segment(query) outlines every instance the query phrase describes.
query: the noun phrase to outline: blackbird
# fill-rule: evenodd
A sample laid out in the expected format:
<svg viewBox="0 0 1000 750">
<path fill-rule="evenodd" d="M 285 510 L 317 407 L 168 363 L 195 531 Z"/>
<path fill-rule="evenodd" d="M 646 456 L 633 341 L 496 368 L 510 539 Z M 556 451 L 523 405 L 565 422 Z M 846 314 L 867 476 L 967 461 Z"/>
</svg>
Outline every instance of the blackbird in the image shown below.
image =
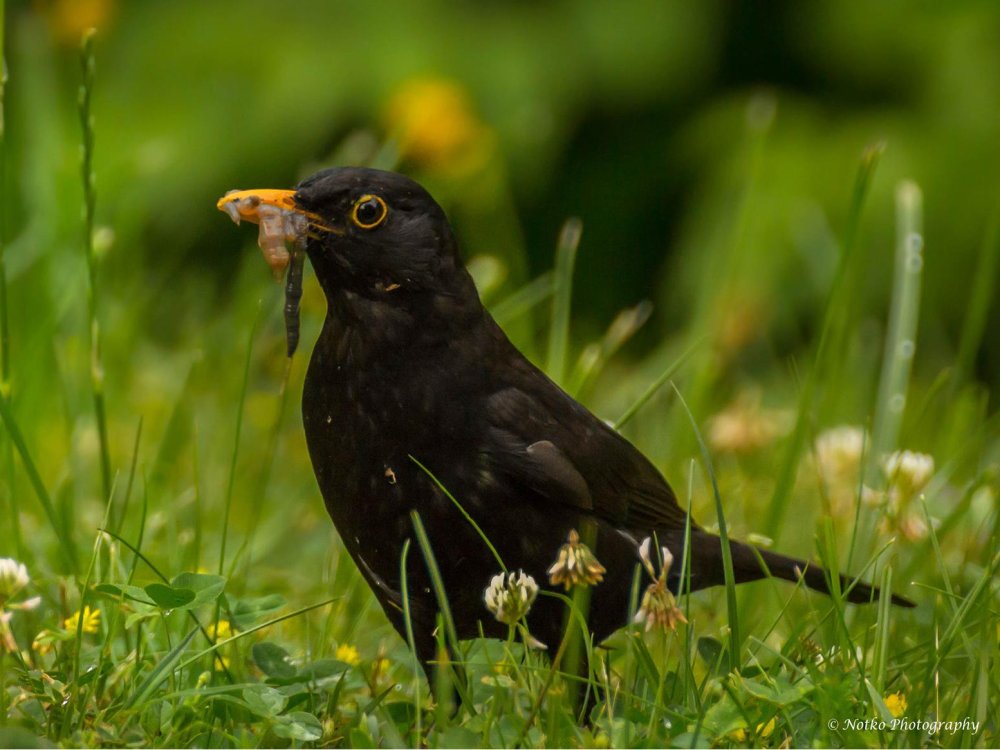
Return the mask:
<svg viewBox="0 0 1000 750">
<path fill-rule="evenodd" d="M 396 630 L 405 637 L 400 569 L 401 549 L 415 535 L 411 511 L 419 512 L 438 565 L 459 637 L 507 633 L 484 608 L 484 590 L 500 567 L 480 534 L 486 535 L 509 570 L 523 570 L 541 583 L 571 531 L 589 528 L 594 553 L 606 569 L 603 582 L 592 588 L 588 622 L 597 642 L 625 624 L 641 540 L 652 535 L 680 561 L 687 518 L 668 482 L 639 450 L 566 393 L 518 351 L 481 303 L 443 210 L 421 186 L 400 174 L 364 168 L 323 169 L 293 190 L 242 191 L 218 201 L 233 217 L 253 220 L 260 205 L 283 210 L 303 228 L 299 237 L 327 299 L 328 311 L 305 378 L 302 413 L 310 457 L 327 509 L 344 544 Z M 735 541 L 730 543 L 736 583 L 774 576 L 828 592 L 827 573 L 817 565 Z M 426 564 L 415 544 L 407 562 L 407 592 L 418 653 L 425 664 L 433 658 L 437 603 Z M 721 540 L 691 521 L 690 584 L 692 591 L 724 583 Z M 555 597 L 539 597 L 527 618 L 530 632 L 547 645 L 560 642 L 565 605 Z M 848 602 L 868 603 L 878 594 L 872 586 L 841 577 Z M 680 565 L 672 566 L 667 584 L 677 592 Z M 894 604 L 914 606 L 895 595 Z"/>
</svg>

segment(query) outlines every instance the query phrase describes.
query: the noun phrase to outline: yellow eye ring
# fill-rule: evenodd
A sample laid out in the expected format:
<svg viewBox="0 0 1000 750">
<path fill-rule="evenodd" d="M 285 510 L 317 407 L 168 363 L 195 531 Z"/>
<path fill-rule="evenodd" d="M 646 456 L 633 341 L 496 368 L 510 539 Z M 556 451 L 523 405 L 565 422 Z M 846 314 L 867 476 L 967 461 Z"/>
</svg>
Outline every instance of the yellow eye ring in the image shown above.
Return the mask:
<svg viewBox="0 0 1000 750">
<path fill-rule="evenodd" d="M 351 220 L 357 227 L 367 230 L 373 229 L 383 223 L 387 216 L 388 210 L 386 203 L 382 198 L 376 195 L 367 194 L 362 196 L 354 203 L 351 214 Z"/>
</svg>

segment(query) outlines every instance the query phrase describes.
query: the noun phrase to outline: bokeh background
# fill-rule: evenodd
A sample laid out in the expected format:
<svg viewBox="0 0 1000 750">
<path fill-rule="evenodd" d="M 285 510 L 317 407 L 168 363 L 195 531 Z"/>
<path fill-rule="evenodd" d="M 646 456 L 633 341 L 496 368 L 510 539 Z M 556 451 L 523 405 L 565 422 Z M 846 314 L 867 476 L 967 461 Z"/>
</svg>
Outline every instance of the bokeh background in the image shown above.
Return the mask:
<svg viewBox="0 0 1000 750">
<path fill-rule="evenodd" d="M 6 167 L 2 209 L 9 302 L 12 404 L 68 530 L 85 550 L 104 511 L 91 397 L 77 100 L 80 35 L 96 26 L 94 100 L 97 293 L 112 465 L 122 484 L 137 454 L 132 510 L 116 505 L 118 527 L 133 535 L 138 494 L 148 502 L 150 553 L 170 572 L 214 564 L 234 446 L 244 361 L 248 363 L 247 397 L 235 464 L 229 566 L 253 573 L 233 585 L 266 591 L 271 580 L 289 591 L 321 591 L 341 569 L 304 448 L 297 406 L 305 364 L 325 308 L 317 286 L 307 275 L 302 346 L 282 392 L 285 364 L 280 287 L 272 283 L 247 228 L 236 229 L 214 204 L 232 188 L 289 187 L 319 167 L 372 163 L 404 170 L 428 186 L 448 211 L 483 292 L 517 343 L 543 362 L 549 301 L 513 311 L 498 306 L 551 268 L 561 225 L 571 215 L 584 222 L 573 289 L 571 362 L 595 340 L 620 350 L 590 378 L 570 368 L 575 392 L 603 417 L 614 418 L 681 352 L 698 345 L 675 376 L 706 435 L 718 414 L 735 415 L 738 430 L 713 437 L 711 448 L 727 468 L 726 500 L 737 536 L 762 531 L 753 501 L 773 492 L 774 447 L 787 433 L 842 247 L 855 175 L 866 148 L 884 147 L 859 228 L 860 275 L 850 297 L 853 336 L 844 349 L 837 382 L 826 382 L 809 430 L 870 421 L 891 290 L 897 184 L 911 178 L 923 190 L 926 263 L 912 391 L 903 443 L 954 463 L 955 478 L 996 460 L 996 395 L 1000 380 L 1000 305 L 992 297 L 997 269 L 987 259 L 1000 195 L 1000 4 L 985 1 L 665 2 L 328 2 L 39 0 L 7 3 Z M 65 573 L 23 472 L 8 457 L 3 548 L 7 554 Z M 628 434 L 673 477 L 683 477 L 697 444 L 667 388 L 629 427 Z M 813 483 L 783 533 L 783 548 L 809 556 L 818 504 Z M 958 440 L 962 421 L 993 428 L 969 433 L 985 447 L 979 452 Z M 695 492 L 698 515 L 712 517 L 710 494 Z M 977 282 L 989 302 L 969 313 Z"/>
</svg>

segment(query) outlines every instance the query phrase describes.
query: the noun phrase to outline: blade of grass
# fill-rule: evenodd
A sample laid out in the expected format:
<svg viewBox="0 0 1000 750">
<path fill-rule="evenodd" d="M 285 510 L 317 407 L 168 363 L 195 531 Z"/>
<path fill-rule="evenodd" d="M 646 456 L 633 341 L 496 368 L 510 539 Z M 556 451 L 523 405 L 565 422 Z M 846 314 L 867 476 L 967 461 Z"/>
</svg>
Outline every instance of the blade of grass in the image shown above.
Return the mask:
<svg viewBox="0 0 1000 750">
<path fill-rule="evenodd" d="M 893 722 L 894 718 L 892 714 L 887 707 L 881 694 L 881 688 L 878 688 L 866 679 L 864 683 L 868 692 L 872 703 L 882 721 L 889 723 Z"/>
<path fill-rule="evenodd" d="M 796 422 L 779 466 L 774 488 L 762 532 L 776 542 L 780 537 L 803 447 L 813 412 L 816 390 L 830 364 L 840 360 L 850 323 L 852 304 L 850 297 L 853 287 L 851 283 L 857 249 L 861 217 L 874 173 L 884 148 L 881 143 L 865 149 L 858 169 L 851 198 L 842 251 L 825 306 L 821 331 L 811 358 L 812 366 L 806 374 L 799 396 Z M 830 382 L 837 382 L 834 375 Z"/>
<path fill-rule="evenodd" d="M 112 654 L 113 644 L 122 615 L 122 607 L 126 600 L 124 588 L 118 600 L 118 606 L 109 619 L 107 631 L 98 656 L 97 670 L 99 674 Z M 129 472 L 129 483 L 124 496 L 124 503 L 128 503 L 132 488 L 132 484 L 138 464 L 139 440 L 142 431 L 143 419 L 139 419 Z M 143 493 L 143 505 L 139 538 L 137 545 L 141 548 L 147 508 L 147 500 L 144 484 Z M 138 559 L 133 555 L 132 563 L 130 567 L 126 585 L 131 585 Z M 122 634 L 126 647 L 126 651 L 131 651 L 131 640 L 127 630 L 123 628 Z M 119 520 L 119 527 L 124 521 L 124 507 L 122 516 Z"/>
<path fill-rule="evenodd" d="M 711 482 L 717 515 L 727 603 L 727 617 L 730 629 L 730 663 L 734 669 L 738 669 L 740 662 L 739 657 L 741 644 L 739 618 L 737 609 L 734 571 L 728 531 L 719 489 L 714 469 L 709 452 L 692 413 L 677 387 L 672 383 L 673 389 L 689 420 L 701 452 L 703 460 Z"/>
<path fill-rule="evenodd" d="M 546 371 L 550 378 L 557 383 L 563 383 L 567 364 L 573 273 L 582 230 L 582 223 L 578 218 L 570 217 L 563 225 L 558 241 L 554 274 L 554 290 L 551 313 Z"/>
<path fill-rule="evenodd" d="M 554 275 L 551 271 L 540 275 L 492 307 L 490 311 L 497 323 L 502 326 L 515 320 L 553 294 L 554 288 Z"/>
<path fill-rule="evenodd" d="M 243 630 L 226 639 L 216 641 L 209 646 L 180 663 L 178 667 L 179 670 L 188 667 L 222 647 L 279 623 L 325 606 L 337 601 L 340 597 L 331 597 L 321 602 L 303 607 L 294 611 L 271 619 Z"/>
<path fill-rule="evenodd" d="M 449 727 L 454 709 L 454 695 L 457 679 L 453 671 L 453 661 L 450 657 L 447 643 L 449 637 L 442 612 L 438 612 L 435 619 L 436 665 L 433 676 L 433 692 L 436 705 L 434 726 L 438 737 Z"/>
<path fill-rule="evenodd" d="M 704 338 L 695 341 L 682 352 L 680 356 L 671 363 L 643 392 L 636 401 L 632 403 L 612 425 L 615 430 L 621 430 L 650 399 L 655 395 L 662 386 L 668 382 L 694 351 L 704 343 Z"/>
<path fill-rule="evenodd" d="M 562 659 L 571 639 L 570 634 L 573 629 L 572 623 L 568 623 L 564 635 L 552 660 L 550 668 L 519 734 L 512 747 L 522 747 L 531 727 L 538 715 L 545 697 L 548 692 L 557 673 Z"/>
<path fill-rule="evenodd" d="M 400 586 L 406 639 L 414 658 L 414 682 L 415 726 L 411 746 L 416 747 L 421 746 L 422 728 L 421 700 L 420 689 L 420 675 L 422 671 L 415 640 L 409 598 L 407 562 L 411 540 L 406 538 L 401 552 L 400 561 Z"/>
<path fill-rule="evenodd" d="M 259 299 L 248 336 L 239 396 L 238 401 L 232 451 L 227 480 L 218 564 L 218 575 L 224 575 L 226 552 L 236 474 L 245 406 L 253 348 L 253 344 L 263 311 L 263 301 Z M 221 614 L 221 597 L 216 603 L 213 621 L 213 630 L 217 633 Z M 231 568 L 235 569 L 236 558 Z"/>
<path fill-rule="evenodd" d="M 440 613 L 444 623 L 449 646 L 456 657 L 461 655 L 459 640 L 455 624 L 439 568 L 431 546 L 430 541 L 418 512 L 414 509 L 410 514 L 412 525 L 429 573 Z M 455 687 L 462 699 L 464 705 L 473 713 L 477 713 L 466 690 L 466 679 L 464 670 L 460 665 L 457 659 L 453 659 L 456 674 Z"/>
<path fill-rule="evenodd" d="M 574 586 L 570 598 L 571 603 L 566 615 L 564 623 L 565 634 L 564 639 L 569 641 L 565 646 L 562 661 L 564 671 L 573 676 L 579 676 L 587 671 L 588 666 L 582 659 L 585 646 L 584 640 L 587 635 L 587 623 L 589 618 L 591 595 L 590 586 Z M 594 519 L 581 519 L 579 531 L 580 537 L 589 548 L 598 552 L 597 542 L 598 530 Z M 571 709 L 579 706 L 579 697 L 574 686 L 570 686 L 569 697 Z M 585 625 L 578 631 L 572 627 L 573 618 Z"/>
<path fill-rule="evenodd" d="M 643 301 L 636 305 L 622 310 L 617 314 L 601 339 L 587 346 L 579 357 L 573 370 L 566 388 L 567 392 L 577 397 L 589 386 L 606 365 L 649 319 L 653 308 L 649 301 Z"/>
<path fill-rule="evenodd" d="M 878 481 L 877 466 L 881 456 L 892 451 L 896 446 L 906 403 L 910 372 L 915 351 L 923 265 L 922 196 L 919 187 L 914 182 L 904 181 L 898 186 L 896 194 L 897 226 L 893 291 L 873 428 L 873 449 L 869 455 L 866 475 L 870 483 Z"/>
<path fill-rule="evenodd" d="M 892 615 L 891 608 L 891 597 L 892 567 L 887 564 L 883 568 L 880 584 L 880 594 L 878 604 L 879 612 L 876 624 L 876 633 L 874 645 L 873 670 L 873 684 L 880 693 L 884 690 L 886 678 L 886 672 L 888 656 L 890 645 L 890 628 Z"/>
<path fill-rule="evenodd" d="M 90 588 L 101 547 L 102 532 L 98 530 L 94 542 L 85 578 L 80 588 L 79 612 L 75 629 L 70 688 L 70 697 L 66 702 L 59 733 L 60 738 L 65 737 L 65 733 L 72 725 L 74 714 L 85 710 L 87 689 L 82 691 L 79 683 L 81 650 L 83 645 L 84 614 Z M 101 528 L 108 527 L 114 498 L 114 483 L 106 502 Z M 91 680 L 90 689 L 95 686 L 95 682 Z"/>
<path fill-rule="evenodd" d="M 505 573 L 509 572 L 507 568 L 495 547 L 481 528 L 476 522 L 468 513 L 461 504 L 429 469 L 413 456 L 408 454 L 408 458 L 422 470 L 446 496 L 456 507 L 464 518 L 470 524 L 492 553 L 500 568 Z"/>
<path fill-rule="evenodd" d="M 149 501 L 148 494 L 148 480 L 144 470 L 143 483 L 142 508 L 138 526 L 137 539 L 135 547 L 124 541 L 120 534 L 116 533 L 111 534 L 116 538 L 122 541 L 133 553 L 133 559 L 129 571 L 127 582 L 131 583 L 136 571 L 140 559 L 146 560 L 142 556 L 141 550 L 145 535 Z"/>
<path fill-rule="evenodd" d="M 840 567 L 836 544 L 836 535 L 832 517 L 824 516 L 822 522 L 822 529 L 820 537 L 820 559 L 826 571 L 829 588 L 829 596 L 834 608 L 835 630 L 835 635 L 838 647 L 841 652 L 854 656 L 854 650 L 849 648 L 850 640 L 850 633 L 845 618 L 845 609 L 843 595 L 841 588 Z"/>
<path fill-rule="evenodd" d="M 692 527 L 695 462 L 693 458 L 689 464 L 686 517 L 685 521 L 684 542 L 681 571 L 678 580 L 678 596 L 683 595 L 685 619 L 690 623 L 692 619 L 691 606 L 691 531 Z M 702 706 L 700 696 L 696 688 L 696 682 L 691 657 L 695 648 L 695 644 L 693 640 L 693 627 L 686 627 L 684 631 L 685 642 L 684 675 L 684 683 L 682 690 L 684 695 L 693 699 L 693 707 L 698 713 L 702 713 Z"/>
<path fill-rule="evenodd" d="M 58 518 L 54 505 L 28 449 L 18 424 L 12 412 L 10 403 L 5 395 L 0 394 L 0 413 L 9 437 L 20 457 L 30 482 L 52 528 L 59 540 L 59 548 L 67 564 L 69 572 L 75 575 L 78 571 L 76 551 L 72 537 Z"/>
<path fill-rule="evenodd" d="M 227 482 L 222 523 L 220 550 L 218 568 L 218 574 L 223 575 L 224 571 L 226 550 L 229 524 L 239 451 L 243 420 L 254 341 L 260 320 L 263 306 L 259 300 L 248 337 L 240 391 L 237 408 L 235 432 Z"/>
<path fill-rule="evenodd" d="M 79 676 L 79 664 L 82 641 L 84 618 L 82 614 L 86 603 L 89 590 L 100 549 L 102 534 L 100 529 L 107 528 L 113 502 L 114 486 L 107 500 L 102 523 L 98 531 L 93 544 L 92 552 L 85 578 L 80 588 L 80 597 L 79 608 L 81 615 L 77 619 L 75 638 L 76 638 L 76 647 L 74 651 L 72 674 L 72 682 L 76 682 Z"/>
<path fill-rule="evenodd" d="M 157 665 L 124 706 L 127 711 L 143 703 L 157 686 L 164 680 L 177 664 L 188 645 L 198 632 L 198 628 L 194 628 L 177 644 L 168 653 Z"/>
<path fill-rule="evenodd" d="M 130 464 L 128 477 L 117 522 L 112 525 L 119 533 L 126 518 L 129 504 L 134 482 L 137 465 L 137 461 L 144 420 L 140 415 L 133 444 L 132 459 Z"/>
<path fill-rule="evenodd" d="M 268 439 L 265 455 L 259 478 L 255 484 L 255 496 L 250 498 L 253 508 L 250 522 L 245 539 L 237 553 L 236 560 L 245 553 L 247 575 L 240 577 L 245 581 L 250 580 L 250 571 L 254 562 L 253 551 L 253 544 L 259 526 L 267 492 L 278 453 L 278 448 L 290 393 L 289 383 L 293 360 L 288 357 L 280 389 L 278 408 Z"/>
<path fill-rule="evenodd" d="M 997 553 L 985 568 L 979 579 L 962 602 L 941 638 L 939 652 L 931 672 L 937 671 L 955 639 L 958 635 L 964 622 L 965 622 L 974 606 L 992 581 L 1000 564 L 1000 553 Z"/>
</svg>

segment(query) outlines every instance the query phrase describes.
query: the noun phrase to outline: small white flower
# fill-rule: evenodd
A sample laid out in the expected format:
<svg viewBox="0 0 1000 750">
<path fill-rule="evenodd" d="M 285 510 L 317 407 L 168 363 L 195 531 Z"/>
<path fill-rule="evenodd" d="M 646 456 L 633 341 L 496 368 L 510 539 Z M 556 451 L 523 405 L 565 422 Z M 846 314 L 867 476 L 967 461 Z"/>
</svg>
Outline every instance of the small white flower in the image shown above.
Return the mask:
<svg viewBox="0 0 1000 750">
<path fill-rule="evenodd" d="M 507 624 L 513 624 L 525 616 L 529 612 L 538 592 L 538 585 L 532 576 L 525 574 L 522 570 L 515 573 L 502 573 L 494 576 L 484 593 L 484 599 L 486 606 L 498 621 Z"/>
<path fill-rule="evenodd" d="M 853 510 L 857 497 L 865 447 L 868 443 L 865 432 L 861 427 L 842 425 L 824 431 L 817 436 L 814 446 L 814 452 L 816 471 L 830 502 L 830 511 L 835 518 L 843 517 Z"/>
<path fill-rule="evenodd" d="M 882 468 L 889 482 L 894 484 L 901 494 L 907 497 L 913 497 L 920 493 L 928 484 L 934 473 L 934 459 L 931 455 L 904 450 L 895 452 L 884 458 L 882 462 Z"/>
<path fill-rule="evenodd" d="M 28 584 L 30 579 L 25 565 L 11 558 L 0 558 L 0 603 L 12 597 Z"/>
<path fill-rule="evenodd" d="M 651 578 L 656 579 L 659 577 L 655 571 L 655 566 L 650 555 L 650 550 L 652 543 L 651 537 L 647 537 L 640 543 L 639 550 L 639 556 L 644 566 Z M 662 559 L 661 572 L 669 571 L 674 559 L 672 553 L 665 545 L 661 549 Z"/>
<path fill-rule="evenodd" d="M 678 623 L 688 622 L 677 604 L 674 596 L 667 586 L 667 578 L 673 562 L 673 555 L 666 546 L 661 547 L 662 561 L 658 575 L 650 554 L 652 543 L 651 537 L 646 537 L 639 546 L 638 553 L 644 567 L 653 580 L 644 593 L 638 610 L 633 620 L 636 623 L 644 624 L 647 632 L 655 627 L 672 631 L 676 629 Z"/>
<path fill-rule="evenodd" d="M 855 481 L 860 465 L 865 443 L 865 433 L 862 428 L 855 426 L 840 426 L 823 431 L 815 440 L 815 449 L 818 467 L 825 481 L 830 484 L 851 483 Z"/>
<path fill-rule="evenodd" d="M 708 425 L 708 442 L 716 451 L 730 453 L 749 453 L 769 445 L 789 432 L 794 420 L 790 411 L 762 407 L 762 397 L 759 387 L 742 391 L 734 401 L 710 419 Z"/>
<path fill-rule="evenodd" d="M 568 535 L 568 541 L 560 547 L 557 560 L 547 571 L 551 585 L 563 585 L 567 591 L 574 586 L 593 586 L 601 582 L 606 571 L 586 544 L 582 543 L 576 530 L 571 529 Z"/>
</svg>

